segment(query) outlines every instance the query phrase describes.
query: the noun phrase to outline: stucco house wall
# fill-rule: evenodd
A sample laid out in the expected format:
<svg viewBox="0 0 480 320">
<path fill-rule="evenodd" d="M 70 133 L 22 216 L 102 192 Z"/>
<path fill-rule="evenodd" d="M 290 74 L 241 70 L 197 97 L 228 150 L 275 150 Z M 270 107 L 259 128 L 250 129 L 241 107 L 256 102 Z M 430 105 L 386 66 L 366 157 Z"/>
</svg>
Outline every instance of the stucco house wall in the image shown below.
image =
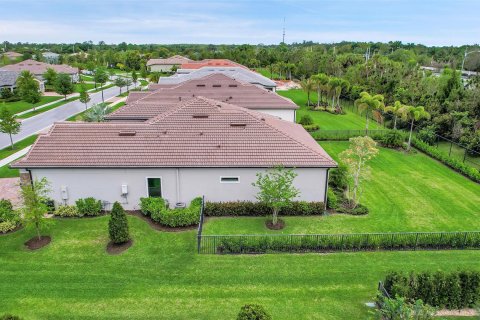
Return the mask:
<svg viewBox="0 0 480 320">
<path fill-rule="evenodd" d="M 261 112 L 270 115 L 274 116 L 286 121 L 295 122 L 296 120 L 296 110 L 288 109 L 255 109 L 255 111 Z"/>
<path fill-rule="evenodd" d="M 254 168 L 130 168 L 126 169 L 116 168 L 70 168 L 56 169 L 31 169 L 33 179 L 47 178 L 51 185 L 51 197 L 58 204 L 74 204 L 78 198 L 93 197 L 111 203 L 118 201 L 128 210 L 139 210 L 139 198 L 148 196 L 147 183 L 147 177 L 160 177 L 162 185 L 162 197 L 170 202 L 172 207 L 178 202 L 189 203 L 193 198 L 204 195 L 207 201 L 227 201 L 246 200 L 255 201 L 258 189 L 251 184 L 256 181 L 256 173 L 266 169 Z M 327 168 L 298 168 L 294 170 L 298 174 L 293 183 L 301 191 L 300 196 L 295 200 L 316 201 L 324 201 L 326 192 Z M 221 177 L 239 177 L 239 182 L 227 183 L 221 182 Z M 122 197 L 121 190 L 123 184 L 128 186 L 128 197 Z M 62 187 L 66 187 L 68 195 L 68 200 L 62 200 Z"/>
<path fill-rule="evenodd" d="M 158 65 L 153 65 L 149 66 L 151 72 L 171 72 L 173 67 L 176 66 L 172 64 L 168 65 L 160 65 L 156 64 Z"/>
</svg>

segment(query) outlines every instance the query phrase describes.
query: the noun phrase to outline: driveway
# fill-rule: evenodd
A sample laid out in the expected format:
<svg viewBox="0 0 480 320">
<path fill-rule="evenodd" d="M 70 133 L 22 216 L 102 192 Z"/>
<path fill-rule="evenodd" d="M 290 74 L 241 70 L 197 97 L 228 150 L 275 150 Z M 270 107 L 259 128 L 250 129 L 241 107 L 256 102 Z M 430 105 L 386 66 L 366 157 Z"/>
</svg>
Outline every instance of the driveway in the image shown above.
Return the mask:
<svg viewBox="0 0 480 320">
<path fill-rule="evenodd" d="M 77 100 L 76 100 L 42 113 L 36 116 L 23 120 L 20 133 L 13 136 L 14 143 L 31 135 L 39 132 L 49 127 L 55 122 L 62 121 L 72 116 L 85 110 L 85 105 Z M 119 87 L 112 87 L 104 90 L 104 99 L 106 100 L 119 94 Z M 10 145 L 9 135 L 5 134 L 0 134 L 0 150 Z M 89 107 L 94 104 L 102 101 L 102 97 L 101 92 L 90 95 L 91 100 L 88 104 Z"/>
<path fill-rule="evenodd" d="M 21 205 L 20 186 L 20 179 L 18 178 L 2 178 L 4 179 L 0 179 L 0 199 L 7 199 L 11 201 L 14 206 L 15 207 L 19 207 Z"/>
</svg>

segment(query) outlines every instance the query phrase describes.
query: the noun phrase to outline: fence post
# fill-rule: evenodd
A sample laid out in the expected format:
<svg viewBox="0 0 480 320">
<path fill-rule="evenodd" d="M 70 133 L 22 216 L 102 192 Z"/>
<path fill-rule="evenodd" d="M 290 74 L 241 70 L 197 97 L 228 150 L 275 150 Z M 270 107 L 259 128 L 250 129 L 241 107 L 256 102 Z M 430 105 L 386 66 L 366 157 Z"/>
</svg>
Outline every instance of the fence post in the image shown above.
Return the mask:
<svg viewBox="0 0 480 320">
<path fill-rule="evenodd" d="M 467 154 L 467 149 L 465 149 L 464 153 L 463 162 L 465 162 Z"/>
<path fill-rule="evenodd" d="M 418 243 L 418 238 L 419 234 L 417 231 L 416 235 L 416 239 L 415 242 L 414 251 L 416 251 Z"/>
<path fill-rule="evenodd" d="M 467 236 L 468 234 L 466 231 L 464 234 L 463 244 L 462 245 L 462 249 L 465 249 Z"/>
<path fill-rule="evenodd" d="M 449 151 L 449 157 L 451 157 L 451 153 L 453 145 L 453 141 L 451 141 L 451 143 Z"/>
</svg>

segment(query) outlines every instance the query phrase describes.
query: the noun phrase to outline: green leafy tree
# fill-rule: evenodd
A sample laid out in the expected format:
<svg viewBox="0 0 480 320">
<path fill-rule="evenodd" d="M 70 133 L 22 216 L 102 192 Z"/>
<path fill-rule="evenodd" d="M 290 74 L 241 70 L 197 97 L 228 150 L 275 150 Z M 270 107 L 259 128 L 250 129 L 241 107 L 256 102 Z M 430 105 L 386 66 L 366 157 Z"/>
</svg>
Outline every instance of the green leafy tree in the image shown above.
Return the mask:
<svg viewBox="0 0 480 320">
<path fill-rule="evenodd" d="M 54 86 L 55 83 L 57 78 L 57 72 L 52 68 L 48 68 L 42 76 L 45 81 L 46 81 L 46 85 L 53 86 Z"/>
<path fill-rule="evenodd" d="M 128 78 L 126 78 L 125 81 L 125 85 L 127 88 L 127 92 L 129 92 L 129 88 L 132 84 L 132 81 Z"/>
<path fill-rule="evenodd" d="M 394 118 L 394 130 L 398 129 L 397 128 L 397 118 L 402 116 L 402 110 L 403 106 L 400 101 L 396 100 L 393 106 L 387 106 L 384 108 L 385 112 L 388 112 L 393 114 Z"/>
<path fill-rule="evenodd" d="M 359 110 L 367 112 L 366 113 L 366 133 L 368 133 L 369 119 L 369 114 L 375 110 L 383 110 L 384 108 L 384 96 L 379 94 L 371 96 L 368 92 L 361 92 L 360 94 L 360 98 L 355 101 L 355 105 L 357 106 Z"/>
<path fill-rule="evenodd" d="M 13 151 L 14 147 L 12 136 L 12 135 L 17 134 L 20 132 L 21 124 L 21 122 L 16 121 L 14 114 L 9 111 L 6 106 L 2 106 L 1 108 L 0 106 L 0 132 L 4 133 L 9 134 L 10 139 L 11 143 L 11 148 Z"/>
<path fill-rule="evenodd" d="M 91 99 L 86 87 L 85 83 L 81 83 L 80 85 L 79 92 L 79 100 L 80 102 L 85 104 L 85 109 L 86 111 L 88 107 L 87 104 Z"/>
<path fill-rule="evenodd" d="M 107 81 L 108 81 L 109 77 L 105 69 L 100 67 L 98 68 L 96 68 L 94 74 L 94 81 L 100 85 L 101 87 L 102 98 L 102 102 L 104 102 L 104 91 L 103 87 Z"/>
<path fill-rule="evenodd" d="M 315 88 L 315 84 L 313 80 L 309 78 L 307 79 L 305 79 L 301 80 L 300 85 L 303 91 L 307 93 L 307 105 L 310 106 L 311 106 L 311 101 L 310 97 L 312 90 L 313 92 Z"/>
<path fill-rule="evenodd" d="M 138 79 L 138 75 L 134 69 L 131 74 L 132 81 L 134 85 L 135 87 Z"/>
<path fill-rule="evenodd" d="M 159 72 L 152 72 L 150 75 L 150 82 L 154 83 L 158 83 L 159 80 L 161 76 L 161 73 Z"/>
<path fill-rule="evenodd" d="M 264 173 L 257 173 L 257 181 L 251 184 L 260 190 L 256 197 L 260 201 L 272 208 L 272 224 L 276 225 L 278 221 L 278 214 L 281 209 L 289 205 L 292 200 L 300 194 L 299 190 L 293 186 L 293 181 L 297 175 L 293 169 L 287 169 L 279 165 L 278 167 L 271 169 Z"/>
<path fill-rule="evenodd" d="M 122 93 L 122 86 L 123 88 L 126 84 L 126 80 L 122 77 L 116 77 L 114 81 L 115 86 L 119 87 L 120 96 Z"/>
<path fill-rule="evenodd" d="M 108 225 L 109 235 L 111 241 L 116 244 L 121 244 L 126 242 L 130 240 L 129 230 L 127 217 L 125 212 L 122 206 L 118 202 L 114 202 Z"/>
<path fill-rule="evenodd" d="M 46 230 L 53 220 L 45 218 L 45 214 L 48 212 L 48 208 L 46 204 L 51 191 L 49 183 L 45 177 L 40 180 L 36 180 L 31 183 L 27 183 L 21 186 L 21 195 L 23 202 L 23 206 L 21 210 L 25 224 L 28 227 L 34 229 L 39 240 L 41 239 L 41 233 Z"/>
<path fill-rule="evenodd" d="M 69 75 L 64 73 L 59 73 L 56 78 L 54 85 L 55 92 L 59 94 L 64 95 L 64 100 L 68 99 L 67 98 L 67 95 L 73 93 L 74 91 L 74 86 Z"/>
<path fill-rule="evenodd" d="M 140 77 L 144 79 L 147 79 L 148 75 L 148 73 L 147 69 L 145 65 L 142 65 L 140 72 Z"/>
<path fill-rule="evenodd" d="M 418 121 L 424 119 L 430 119 L 430 114 L 426 111 L 425 110 L 423 106 L 416 106 L 418 107 L 410 106 L 403 106 L 401 109 L 402 116 L 405 120 L 410 122 L 410 130 L 407 150 L 409 151 L 411 148 L 411 141 L 413 130 L 415 120 L 416 121 Z"/>
<path fill-rule="evenodd" d="M 40 93 L 38 81 L 34 78 L 33 74 L 26 70 L 22 71 L 17 79 L 17 85 L 18 93 L 22 100 L 28 103 L 32 104 L 34 112 L 35 110 L 35 104 L 41 101 L 41 93 Z"/>
<path fill-rule="evenodd" d="M 360 137 L 350 138 L 350 147 L 346 150 L 339 154 L 341 161 L 347 168 L 347 176 L 348 180 L 346 194 L 347 197 L 350 201 L 350 206 L 353 210 L 359 203 L 362 191 L 362 182 L 369 178 L 370 170 L 367 162 L 376 156 L 379 151 L 376 147 L 377 143 L 371 138 L 366 136 L 364 137 Z"/>
</svg>

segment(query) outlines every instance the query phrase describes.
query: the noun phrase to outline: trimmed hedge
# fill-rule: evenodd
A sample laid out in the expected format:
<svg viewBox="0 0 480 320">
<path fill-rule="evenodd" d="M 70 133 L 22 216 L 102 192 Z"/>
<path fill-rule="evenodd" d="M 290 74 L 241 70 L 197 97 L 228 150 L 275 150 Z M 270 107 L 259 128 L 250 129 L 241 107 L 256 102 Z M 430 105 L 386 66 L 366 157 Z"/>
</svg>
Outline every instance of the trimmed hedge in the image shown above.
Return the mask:
<svg viewBox="0 0 480 320">
<path fill-rule="evenodd" d="M 356 234 L 286 235 L 265 235 L 243 236 L 202 236 L 202 242 L 209 252 L 210 241 L 216 244 L 215 251 L 206 253 L 225 253 L 236 254 L 298 252 L 320 252 L 353 251 L 398 250 L 435 250 L 480 248 L 480 233 L 471 233 L 460 232 L 456 233 L 394 233 L 372 234 Z"/>
<path fill-rule="evenodd" d="M 463 163 L 455 158 L 449 156 L 440 151 L 436 148 L 427 144 L 419 139 L 412 137 L 412 145 L 421 151 L 441 162 L 458 172 L 464 175 L 474 181 L 480 183 L 480 171 Z"/>
<path fill-rule="evenodd" d="M 5 233 L 9 231 L 14 230 L 20 223 L 20 217 L 18 213 L 13 208 L 11 201 L 6 199 L 0 199 L 0 233 Z"/>
<path fill-rule="evenodd" d="M 56 216 L 65 217 L 81 217 L 84 215 L 80 213 L 76 206 L 72 205 L 61 205 L 54 211 L 54 215 Z"/>
<path fill-rule="evenodd" d="M 141 198 L 140 208 L 143 214 L 151 217 L 151 219 L 161 224 L 172 228 L 190 226 L 198 224 L 199 220 L 200 209 L 202 204 L 202 198 L 198 197 L 191 201 L 190 205 L 186 208 L 168 209 L 163 198 Z"/>
<path fill-rule="evenodd" d="M 365 130 L 318 130 L 310 133 L 315 140 L 320 140 L 320 141 L 324 140 L 335 141 L 346 141 L 354 137 L 367 135 Z M 368 131 L 368 136 L 375 140 L 382 140 L 385 135 L 389 131 L 388 129 L 382 130 L 384 129 L 377 129 Z"/>
<path fill-rule="evenodd" d="M 234 202 L 206 202 L 204 212 L 205 216 L 266 216 L 272 214 L 272 209 L 264 203 L 247 201 L 236 201 Z M 288 216 L 322 215 L 324 212 L 324 202 L 318 202 L 294 201 L 289 206 L 284 208 L 280 211 L 279 215 Z"/>
<path fill-rule="evenodd" d="M 398 296 L 404 297 L 411 301 L 420 299 L 425 303 L 437 307 L 452 309 L 461 309 L 469 307 L 474 307 L 480 300 L 480 272 L 476 271 L 466 271 L 444 272 L 442 271 L 432 272 L 428 272 L 412 273 L 408 274 L 401 272 L 391 272 L 385 277 L 384 287 L 391 297 Z"/>
</svg>

